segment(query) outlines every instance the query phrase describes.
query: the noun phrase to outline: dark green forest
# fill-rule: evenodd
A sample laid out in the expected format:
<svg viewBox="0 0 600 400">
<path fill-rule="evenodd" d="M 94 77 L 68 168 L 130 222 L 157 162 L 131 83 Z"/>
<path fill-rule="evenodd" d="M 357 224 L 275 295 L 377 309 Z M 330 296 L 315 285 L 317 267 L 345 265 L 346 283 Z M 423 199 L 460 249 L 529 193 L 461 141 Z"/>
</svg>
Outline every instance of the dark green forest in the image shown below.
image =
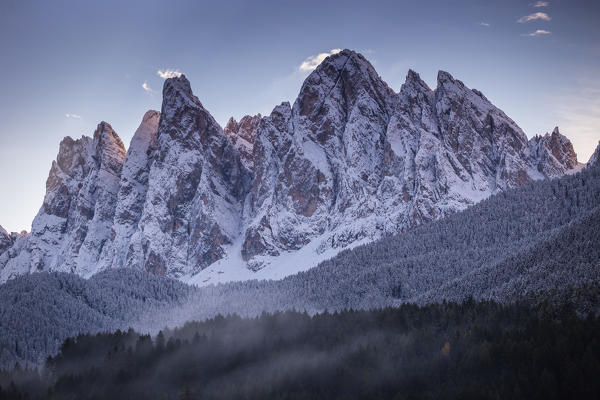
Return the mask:
<svg viewBox="0 0 600 400">
<path fill-rule="evenodd" d="M 600 317 L 579 315 L 571 306 L 542 303 L 533 308 L 524 304 L 505 305 L 469 299 L 462 303 L 443 303 L 424 306 L 407 305 L 368 311 L 347 311 L 310 315 L 293 311 L 265 314 L 256 318 L 218 317 L 202 322 L 190 322 L 174 330 L 166 329 L 154 337 L 139 334 L 133 330 L 81 335 L 66 340 L 57 355 L 48 359 L 41 370 L 20 367 L 0 373 L 0 399 L 392 399 L 524 399 L 597 398 L 600 394 Z"/>
</svg>

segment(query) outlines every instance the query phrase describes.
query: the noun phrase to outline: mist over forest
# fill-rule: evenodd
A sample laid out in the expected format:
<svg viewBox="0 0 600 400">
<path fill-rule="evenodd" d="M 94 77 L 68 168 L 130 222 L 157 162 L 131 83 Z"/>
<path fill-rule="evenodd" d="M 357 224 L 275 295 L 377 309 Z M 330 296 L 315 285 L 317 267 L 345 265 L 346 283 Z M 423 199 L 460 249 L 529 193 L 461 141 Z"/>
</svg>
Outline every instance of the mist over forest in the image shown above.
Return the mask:
<svg viewBox="0 0 600 400">
<path fill-rule="evenodd" d="M 154 336 L 140 334 L 132 330 L 80 335 L 64 342 L 58 355 L 50 357 L 40 369 L 17 368 L 11 372 L 0 372 L 0 399 L 361 399 L 498 399 L 593 398 L 600 389 L 600 343 L 597 338 L 600 319 L 593 315 L 581 316 L 568 304 L 557 307 L 547 302 L 535 308 L 522 304 L 504 305 L 493 302 L 477 302 L 470 299 L 462 303 L 444 303 L 420 307 L 412 305 L 366 311 L 348 311 L 311 315 L 292 311 L 264 314 L 256 318 L 218 317 L 202 322 L 189 322 L 180 328 L 163 330 Z"/>
</svg>

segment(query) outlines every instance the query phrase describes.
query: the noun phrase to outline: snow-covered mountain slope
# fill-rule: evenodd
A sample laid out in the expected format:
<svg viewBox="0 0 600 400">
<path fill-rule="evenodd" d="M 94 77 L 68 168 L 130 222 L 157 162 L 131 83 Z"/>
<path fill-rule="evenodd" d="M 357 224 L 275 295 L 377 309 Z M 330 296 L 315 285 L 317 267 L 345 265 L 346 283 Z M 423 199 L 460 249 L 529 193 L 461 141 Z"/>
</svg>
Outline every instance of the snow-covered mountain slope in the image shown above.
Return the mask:
<svg viewBox="0 0 600 400">
<path fill-rule="evenodd" d="M 522 130 L 478 90 L 470 89 L 447 73 L 440 70 L 434 91 L 412 70 L 398 93 L 392 91 L 362 55 L 346 49 L 329 57 L 307 77 L 294 104 L 282 103 L 268 116 L 245 116 L 239 123 L 232 118 L 223 131 L 193 93 L 185 76 L 165 80 L 161 113 L 150 111 L 145 116 L 127 152 L 108 124 L 102 123 L 93 138 L 65 139 L 50 173 L 45 202 L 34 222 L 31 234 L 22 240 L 22 251 L 13 245 L 0 258 L 0 282 L 21 273 L 42 270 L 71 271 L 86 276 L 107 268 L 128 266 L 201 284 L 256 278 L 280 278 L 309 268 L 347 248 L 366 243 L 460 211 L 493 194 L 535 180 L 560 176 L 580 169 L 571 143 L 555 129 L 552 134 L 528 140 Z"/>
<path fill-rule="evenodd" d="M 588 166 L 592 166 L 597 165 L 600 161 L 600 141 L 594 152 L 590 158 L 587 164 Z"/>
</svg>

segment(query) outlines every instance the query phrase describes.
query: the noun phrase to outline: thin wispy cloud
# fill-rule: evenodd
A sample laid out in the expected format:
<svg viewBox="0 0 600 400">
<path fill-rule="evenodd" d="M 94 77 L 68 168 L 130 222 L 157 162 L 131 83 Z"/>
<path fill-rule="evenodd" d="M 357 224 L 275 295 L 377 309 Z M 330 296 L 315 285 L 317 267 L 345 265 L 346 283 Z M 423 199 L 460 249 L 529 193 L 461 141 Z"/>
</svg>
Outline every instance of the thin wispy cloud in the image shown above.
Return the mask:
<svg viewBox="0 0 600 400">
<path fill-rule="evenodd" d="M 311 71 L 317 68 L 317 67 L 323 60 L 329 56 L 340 52 L 342 49 L 332 49 L 330 52 L 320 53 L 316 55 L 308 57 L 299 67 L 299 71 Z"/>
<path fill-rule="evenodd" d="M 160 68 L 157 72 L 157 75 L 164 79 L 172 78 L 181 76 L 182 74 L 179 70 L 175 69 L 170 69 L 160 70 Z"/>
<path fill-rule="evenodd" d="M 531 21 L 539 20 L 550 21 L 551 17 L 547 14 L 543 12 L 537 12 L 526 16 L 521 17 L 518 21 L 520 23 L 525 23 Z"/>
<path fill-rule="evenodd" d="M 486 27 L 490 27 L 490 24 L 486 22 L 479 22 L 479 25 L 482 26 Z"/>
<path fill-rule="evenodd" d="M 65 116 L 66 118 L 75 119 L 80 119 L 83 118 L 79 115 L 70 113 L 66 113 Z"/>
<path fill-rule="evenodd" d="M 551 34 L 551 32 L 546 30 L 540 29 L 539 29 L 535 31 L 527 34 L 525 34 L 522 36 L 533 37 L 542 36 Z"/>
<path fill-rule="evenodd" d="M 536 8 L 545 7 L 549 6 L 549 2 L 547 1 L 538 1 L 534 3 L 533 6 L 534 7 Z"/>
<path fill-rule="evenodd" d="M 147 92 L 149 93 L 153 93 L 155 92 L 152 88 L 151 89 L 148 85 L 146 81 L 142 84 L 142 88 Z"/>
</svg>

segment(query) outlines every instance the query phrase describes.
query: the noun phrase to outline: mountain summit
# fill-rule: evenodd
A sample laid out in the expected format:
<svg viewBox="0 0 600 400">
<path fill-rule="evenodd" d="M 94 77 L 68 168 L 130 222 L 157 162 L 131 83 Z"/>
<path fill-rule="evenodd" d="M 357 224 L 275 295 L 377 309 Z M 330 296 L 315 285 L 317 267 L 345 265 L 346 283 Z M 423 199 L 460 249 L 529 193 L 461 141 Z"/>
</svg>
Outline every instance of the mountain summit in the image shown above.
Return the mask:
<svg viewBox="0 0 600 400">
<path fill-rule="evenodd" d="M 246 116 L 238 122 L 232 118 L 223 130 L 194 94 L 185 75 L 164 81 L 162 112 L 148 111 L 136 132 L 127 153 L 114 130 L 102 122 L 92 138 L 64 139 L 48 179 L 46 196 L 29 235 L 12 236 L 0 231 L 0 277 L 2 281 L 23 273 L 44 270 L 71 271 L 86 277 L 102 269 L 128 266 L 201 284 L 252 278 L 277 278 L 306 269 L 350 246 L 372 241 L 460 211 L 495 193 L 535 180 L 560 176 L 580 168 L 571 142 L 558 131 L 528 139 L 521 129 L 478 90 L 472 89 L 442 70 L 433 90 L 411 69 L 398 93 L 394 92 L 361 54 L 345 49 L 327 58 L 307 77 L 294 104 L 282 103 L 267 116 Z"/>
</svg>

